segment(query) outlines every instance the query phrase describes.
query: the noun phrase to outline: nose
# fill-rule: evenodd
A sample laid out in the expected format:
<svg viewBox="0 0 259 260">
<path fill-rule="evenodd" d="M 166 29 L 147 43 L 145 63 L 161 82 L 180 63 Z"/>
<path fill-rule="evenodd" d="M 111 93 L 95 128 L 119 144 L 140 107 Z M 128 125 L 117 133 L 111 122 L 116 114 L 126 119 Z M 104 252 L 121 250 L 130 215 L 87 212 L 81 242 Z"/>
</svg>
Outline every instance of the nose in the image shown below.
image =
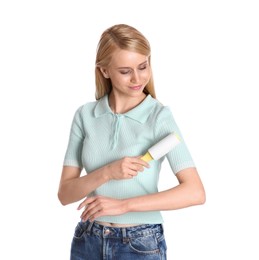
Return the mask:
<svg viewBox="0 0 259 260">
<path fill-rule="evenodd" d="M 132 74 L 131 81 L 133 83 L 138 83 L 139 81 L 139 76 L 138 72 L 134 71 Z"/>
</svg>

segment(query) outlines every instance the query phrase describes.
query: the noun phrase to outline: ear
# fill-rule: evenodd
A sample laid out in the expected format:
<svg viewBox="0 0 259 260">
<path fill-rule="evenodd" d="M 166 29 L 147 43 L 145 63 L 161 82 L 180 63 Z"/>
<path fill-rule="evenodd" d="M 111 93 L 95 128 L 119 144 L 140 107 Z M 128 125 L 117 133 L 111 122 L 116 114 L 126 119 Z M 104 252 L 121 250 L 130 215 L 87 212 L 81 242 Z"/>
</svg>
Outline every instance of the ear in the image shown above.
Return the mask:
<svg viewBox="0 0 259 260">
<path fill-rule="evenodd" d="M 103 67 L 100 67 L 100 70 L 103 76 L 108 79 L 109 77 L 109 75 L 107 69 Z"/>
</svg>

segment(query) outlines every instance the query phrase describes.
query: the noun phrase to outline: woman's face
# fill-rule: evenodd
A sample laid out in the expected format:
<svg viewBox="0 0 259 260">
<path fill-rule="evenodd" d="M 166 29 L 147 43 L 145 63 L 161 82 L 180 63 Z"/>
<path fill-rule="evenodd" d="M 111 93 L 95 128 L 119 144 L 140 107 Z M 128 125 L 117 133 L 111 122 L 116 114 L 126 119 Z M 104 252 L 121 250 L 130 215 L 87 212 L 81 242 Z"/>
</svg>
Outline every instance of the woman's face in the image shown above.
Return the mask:
<svg viewBox="0 0 259 260">
<path fill-rule="evenodd" d="M 117 94 L 131 96 L 137 96 L 143 93 L 144 88 L 149 81 L 151 76 L 151 70 L 148 57 L 138 53 L 130 51 L 118 49 L 114 53 L 110 63 L 106 68 L 100 68 L 105 78 L 110 78 L 112 85 L 112 91 Z"/>
</svg>

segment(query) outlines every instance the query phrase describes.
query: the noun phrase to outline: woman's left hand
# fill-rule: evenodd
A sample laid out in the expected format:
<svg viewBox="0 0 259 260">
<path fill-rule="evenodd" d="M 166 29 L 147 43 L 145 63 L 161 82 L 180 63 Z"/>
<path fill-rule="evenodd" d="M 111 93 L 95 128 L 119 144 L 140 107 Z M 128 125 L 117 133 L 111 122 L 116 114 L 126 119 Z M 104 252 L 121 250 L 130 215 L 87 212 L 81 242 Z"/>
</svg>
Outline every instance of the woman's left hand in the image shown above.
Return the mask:
<svg viewBox="0 0 259 260">
<path fill-rule="evenodd" d="M 97 218 L 103 216 L 120 215 L 126 213 L 126 209 L 124 200 L 115 199 L 107 197 L 99 196 L 94 196 L 96 197 L 91 197 L 87 198 L 79 205 L 78 210 L 83 209 L 81 208 L 85 207 L 84 211 L 82 212 L 81 217 L 82 221 L 93 221 Z"/>
</svg>

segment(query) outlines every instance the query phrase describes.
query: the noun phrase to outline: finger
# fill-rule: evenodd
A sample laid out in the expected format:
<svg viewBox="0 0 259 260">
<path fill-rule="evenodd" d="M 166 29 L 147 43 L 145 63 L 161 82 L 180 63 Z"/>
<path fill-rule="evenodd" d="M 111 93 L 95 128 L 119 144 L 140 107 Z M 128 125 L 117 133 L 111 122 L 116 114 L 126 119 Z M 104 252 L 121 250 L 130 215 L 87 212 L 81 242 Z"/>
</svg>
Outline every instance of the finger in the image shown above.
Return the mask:
<svg viewBox="0 0 259 260">
<path fill-rule="evenodd" d="M 84 211 L 82 212 L 81 217 L 82 218 L 87 218 L 91 216 L 91 215 L 95 213 L 94 212 L 99 210 L 101 206 L 101 201 L 99 196 L 95 196 L 97 197 L 93 197 L 92 200 L 88 200 L 90 201 L 87 205 Z"/>
<path fill-rule="evenodd" d="M 142 165 L 144 167 L 149 168 L 150 166 L 148 163 L 141 159 L 142 156 L 137 156 L 139 157 L 135 157 L 131 158 L 134 160 L 132 162 L 136 164 Z"/>
<path fill-rule="evenodd" d="M 91 198 L 87 198 L 81 203 L 80 203 L 77 209 L 79 210 L 91 203 L 96 200 L 96 197 L 89 197 Z"/>
<path fill-rule="evenodd" d="M 81 215 L 81 219 L 84 221 L 87 221 L 88 218 L 89 220 L 95 218 L 95 216 L 98 212 L 102 210 L 103 209 L 99 206 L 97 206 L 95 207 L 90 210 L 86 209 Z"/>
<path fill-rule="evenodd" d="M 129 178 L 130 178 L 134 177 L 138 175 L 138 171 L 134 170 L 129 170 L 128 173 Z"/>
<path fill-rule="evenodd" d="M 91 216 L 90 215 L 89 221 L 92 222 L 96 219 L 96 218 L 101 217 L 105 215 L 101 209 L 100 211 L 98 211 L 94 214 Z"/>
<path fill-rule="evenodd" d="M 77 208 L 77 210 L 79 210 L 88 205 L 87 204 L 84 200 L 82 203 L 81 202 Z"/>
<path fill-rule="evenodd" d="M 126 179 L 133 179 L 131 178 L 136 177 L 130 174 L 129 173 Z"/>
<path fill-rule="evenodd" d="M 83 221 L 85 221 L 93 214 L 87 207 L 82 213 L 80 217 Z"/>
<path fill-rule="evenodd" d="M 133 162 L 130 166 L 130 170 L 137 172 L 141 172 L 144 171 L 144 167 L 142 165 L 134 163 Z"/>
<path fill-rule="evenodd" d="M 100 206 L 101 200 L 100 202 L 99 197 L 93 197 L 93 198 L 91 201 L 90 199 L 88 203 L 85 207 L 85 210 L 83 212 L 87 213 L 92 211 L 93 209 L 98 207 L 99 204 Z"/>
</svg>

